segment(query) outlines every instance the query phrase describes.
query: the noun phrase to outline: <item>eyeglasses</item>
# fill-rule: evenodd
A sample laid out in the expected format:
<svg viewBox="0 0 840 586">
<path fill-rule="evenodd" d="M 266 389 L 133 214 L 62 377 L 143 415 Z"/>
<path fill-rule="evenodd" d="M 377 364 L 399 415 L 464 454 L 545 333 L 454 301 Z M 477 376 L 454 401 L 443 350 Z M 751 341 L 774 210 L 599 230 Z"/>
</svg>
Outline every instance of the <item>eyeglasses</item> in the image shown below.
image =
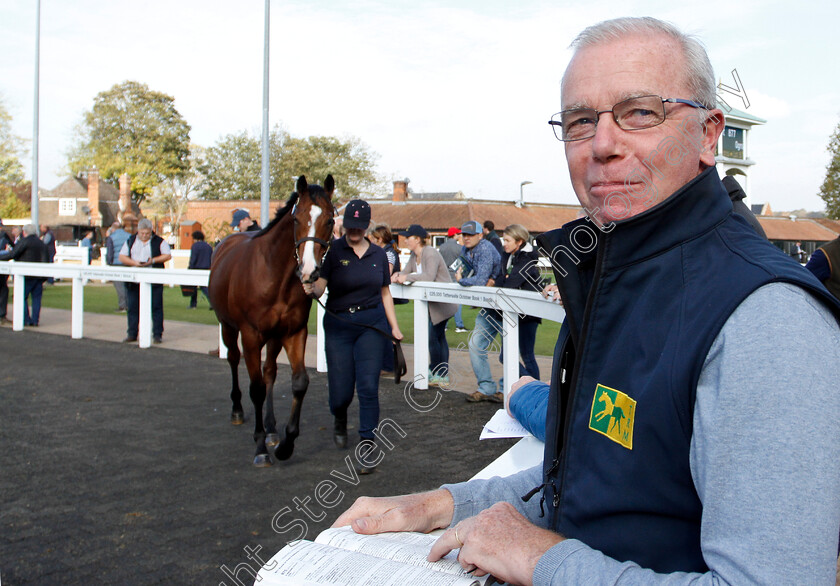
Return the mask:
<svg viewBox="0 0 840 586">
<path fill-rule="evenodd" d="M 612 113 L 617 126 L 626 131 L 642 130 L 662 124 L 666 120 L 665 103 L 685 104 L 694 108 L 709 109 L 698 102 L 682 99 L 662 98 L 656 95 L 647 95 L 626 99 L 616 104 L 609 110 L 598 111 L 592 108 L 575 108 L 562 111 L 554 114 L 549 122 L 557 139 L 563 142 L 568 142 L 588 139 L 595 135 L 600 115 L 608 112 Z"/>
</svg>

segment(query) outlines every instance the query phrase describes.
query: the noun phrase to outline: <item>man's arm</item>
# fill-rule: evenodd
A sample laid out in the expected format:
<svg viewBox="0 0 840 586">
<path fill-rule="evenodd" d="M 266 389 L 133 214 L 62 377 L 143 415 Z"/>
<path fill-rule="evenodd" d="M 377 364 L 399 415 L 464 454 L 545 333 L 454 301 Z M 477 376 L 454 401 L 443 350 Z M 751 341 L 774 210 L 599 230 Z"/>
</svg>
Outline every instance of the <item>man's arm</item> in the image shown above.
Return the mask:
<svg viewBox="0 0 840 586">
<path fill-rule="evenodd" d="M 573 539 L 557 544 L 542 557 L 534 572 L 534 584 L 572 584 L 589 582 L 612 584 L 833 584 L 835 580 L 840 522 L 840 446 L 840 420 L 826 412 L 826 406 L 839 403 L 837 382 L 840 377 L 840 337 L 835 319 L 813 296 L 794 286 L 777 283 L 763 287 L 748 297 L 727 321 L 710 350 L 698 383 L 690 456 L 693 480 L 703 505 L 701 548 L 710 571 L 704 574 L 658 574 L 631 563 L 621 563 Z M 784 340 L 821 350 L 792 360 Z"/>
</svg>

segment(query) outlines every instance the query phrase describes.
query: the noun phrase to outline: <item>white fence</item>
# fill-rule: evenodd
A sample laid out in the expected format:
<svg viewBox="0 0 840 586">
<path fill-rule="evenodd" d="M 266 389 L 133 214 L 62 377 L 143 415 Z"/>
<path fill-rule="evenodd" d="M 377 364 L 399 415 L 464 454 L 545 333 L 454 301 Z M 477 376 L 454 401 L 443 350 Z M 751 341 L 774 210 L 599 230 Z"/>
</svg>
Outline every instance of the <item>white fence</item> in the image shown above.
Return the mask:
<svg viewBox="0 0 840 586">
<path fill-rule="evenodd" d="M 426 389 L 429 359 L 428 348 L 428 303 L 433 301 L 496 309 L 502 312 L 502 344 L 505 392 L 509 390 L 510 384 L 519 378 L 518 315 L 530 315 L 562 323 L 565 313 L 562 307 L 546 300 L 539 293 L 489 287 L 465 287 L 452 283 L 415 282 L 411 285 L 391 285 L 392 296 L 414 300 L 414 386 L 419 389 Z M 140 284 L 140 304 L 138 338 L 140 348 L 151 347 L 151 284 L 207 286 L 210 270 L 138 268 L 134 267 L 10 262 L 0 262 L 0 274 L 13 275 L 14 282 L 13 331 L 23 330 L 24 290 L 23 276 L 53 277 L 72 281 L 71 337 L 75 339 L 83 338 L 84 324 L 84 282 L 90 279 L 133 282 Z M 322 327 L 323 309 L 317 305 L 317 371 L 326 372 L 326 362 Z M 221 357 L 226 359 L 226 350 L 220 336 Z"/>
</svg>

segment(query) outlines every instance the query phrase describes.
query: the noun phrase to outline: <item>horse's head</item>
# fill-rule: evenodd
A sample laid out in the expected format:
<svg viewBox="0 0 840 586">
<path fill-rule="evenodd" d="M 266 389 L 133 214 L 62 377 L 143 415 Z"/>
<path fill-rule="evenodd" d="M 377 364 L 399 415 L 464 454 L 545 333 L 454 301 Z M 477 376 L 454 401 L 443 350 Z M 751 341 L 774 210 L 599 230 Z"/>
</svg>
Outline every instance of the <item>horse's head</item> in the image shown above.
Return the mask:
<svg viewBox="0 0 840 586">
<path fill-rule="evenodd" d="M 332 175 L 327 175 L 323 188 L 317 185 L 308 185 L 305 176 L 300 176 L 296 186 L 298 198 L 293 210 L 295 229 L 295 253 L 298 264 L 298 274 L 302 282 L 311 283 L 318 279 L 320 266 L 330 246 L 334 221 L 335 209 L 332 201 L 335 185 Z"/>
</svg>

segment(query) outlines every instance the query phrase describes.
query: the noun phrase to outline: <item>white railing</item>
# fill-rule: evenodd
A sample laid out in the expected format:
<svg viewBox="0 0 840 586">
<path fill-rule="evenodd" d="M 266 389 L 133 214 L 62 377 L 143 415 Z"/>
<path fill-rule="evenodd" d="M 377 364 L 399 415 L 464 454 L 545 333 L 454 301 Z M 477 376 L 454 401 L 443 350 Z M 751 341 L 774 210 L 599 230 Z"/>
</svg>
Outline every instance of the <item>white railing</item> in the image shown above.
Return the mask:
<svg viewBox="0 0 840 586">
<path fill-rule="evenodd" d="M 151 347 L 151 284 L 208 286 L 209 270 L 167 269 L 142 268 L 117 266 L 65 265 L 46 263 L 0 262 L 0 274 L 14 275 L 13 331 L 23 330 L 24 310 L 24 276 L 49 277 L 72 280 L 71 325 L 71 338 L 78 339 L 83 337 L 84 282 L 89 279 L 97 279 L 103 281 L 119 281 L 139 283 L 139 312 L 138 341 L 141 348 Z"/>
<path fill-rule="evenodd" d="M 410 285 L 390 285 L 392 297 L 414 300 L 414 363 L 413 384 L 418 389 L 428 389 L 427 379 L 429 362 L 428 341 L 428 303 L 436 301 L 494 309 L 502 312 L 502 345 L 505 394 L 509 391 L 511 384 L 519 379 L 519 315 L 529 315 L 562 323 L 565 316 L 562 306 L 544 299 L 539 293 L 519 290 L 477 286 L 464 287 L 455 283 L 414 282 Z M 317 309 L 317 368 L 319 372 L 327 372 L 322 331 L 324 309 L 319 305 Z M 450 373 L 450 380 L 454 376 L 466 376 L 466 373 Z"/>
<path fill-rule="evenodd" d="M 560 322 L 564 319 L 565 313 L 562 307 L 543 298 L 539 293 L 490 287 L 463 287 L 454 283 L 415 282 L 412 286 L 391 284 L 392 297 L 414 300 L 414 386 L 419 389 L 428 388 L 428 302 L 435 301 L 495 309 L 502 312 L 502 344 L 505 393 L 509 390 L 510 384 L 519 378 L 519 362 L 518 315 L 529 315 Z M 140 283 L 140 301 L 138 339 L 140 348 L 151 347 L 151 284 L 208 286 L 210 270 L 165 269 L 107 266 L 12 262 L 0 262 L 0 274 L 13 275 L 14 281 L 13 330 L 23 330 L 24 308 L 24 276 L 53 277 L 72 281 L 71 324 L 71 338 L 78 339 L 83 338 L 84 300 L 84 281 L 91 279 Z M 317 310 L 317 371 L 326 373 L 326 361 L 322 326 L 324 310 L 318 305 Z M 227 351 L 220 337 L 220 358 L 226 358 Z"/>
</svg>

